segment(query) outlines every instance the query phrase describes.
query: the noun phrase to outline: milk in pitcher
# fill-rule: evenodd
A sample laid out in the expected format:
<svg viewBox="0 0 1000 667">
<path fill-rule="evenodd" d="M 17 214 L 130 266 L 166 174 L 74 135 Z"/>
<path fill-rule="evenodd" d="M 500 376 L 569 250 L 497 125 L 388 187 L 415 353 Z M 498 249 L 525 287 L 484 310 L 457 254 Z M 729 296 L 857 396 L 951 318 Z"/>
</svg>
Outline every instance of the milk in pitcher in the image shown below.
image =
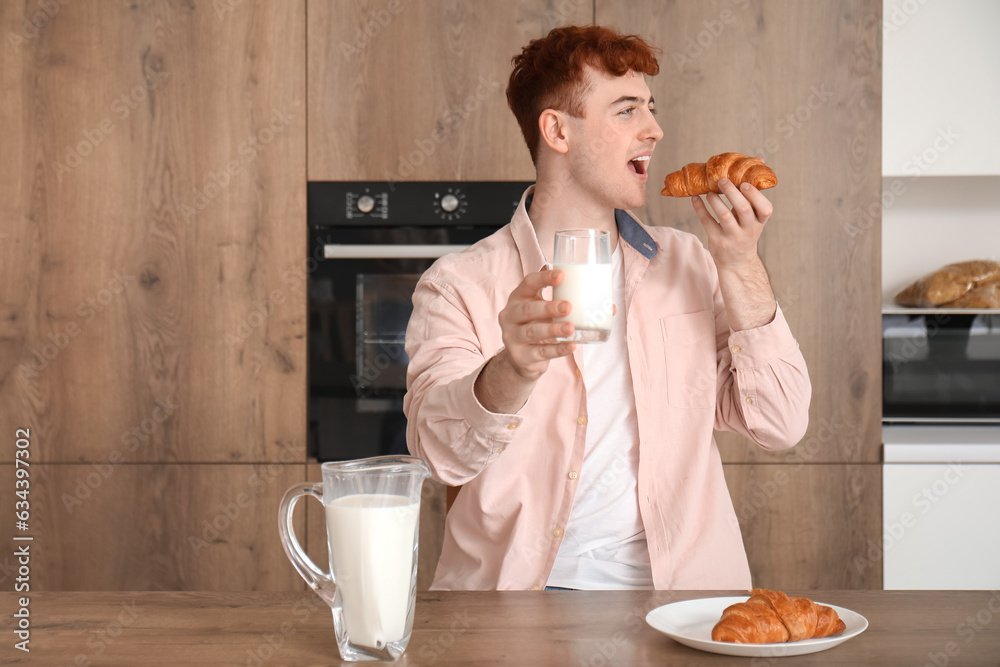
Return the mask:
<svg viewBox="0 0 1000 667">
<path fill-rule="evenodd" d="M 408 497 L 382 494 L 359 494 L 340 497 L 325 506 L 332 571 L 342 599 L 344 621 L 351 641 L 362 646 L 381 647 L 386 643 L 400 640 L 405 635 L 414 552 L 415 530 L 419 515 L 419 504 L 410 503 Z"/>
</svg>

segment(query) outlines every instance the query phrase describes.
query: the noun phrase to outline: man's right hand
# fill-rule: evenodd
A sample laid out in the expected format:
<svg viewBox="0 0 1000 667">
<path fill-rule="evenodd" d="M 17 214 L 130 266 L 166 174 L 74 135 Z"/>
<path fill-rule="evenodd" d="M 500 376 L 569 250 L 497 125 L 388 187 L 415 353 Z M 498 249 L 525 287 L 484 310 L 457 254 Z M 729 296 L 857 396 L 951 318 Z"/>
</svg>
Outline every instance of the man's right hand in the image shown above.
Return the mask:
<svg viewBox="0 0 1000 667">
<path fill-rule="evenodd" d="M 569 315 L 571 304 L 567 301 L 547 301 L 540 295 L 545 287 L 559 284 L 564 278 L 563 271 L 543 270 L 528 275 L 512 292 L 505 307 L 498 316 L 504 349 L 487 363 L 476 382 L 475 391 L 480 403 L 488 410 L 495 413 L 514 413 L 524 405 L 535 383 L 547 369 L 551 359 L 569 355 L 575 350 L 576 342 L 558 342 L 555 338 L 571 336 L 575 328 L 568 322 L 553 322 L 553 318 Z"/>
<path fill-rule="evenodd" d="M 556 338 L 564 338 L 572 335 L 574 328 L 570 322 L 553 322 L 553 318 L 569 315 L 571 304 L 567 301 L 550 301 L 542 299 L 542 291 L 545 287 L 559 285 L 565 277 L 563 272 L 558 270 L 543 270 L 528 275 L 512 292 L 505 307 L 499 315 L 502 338 L 512 369 L 521 377 L 528 380 L 537 380 L 547 369 L 551 359 L 570 355 L 575 349 L 575 342 L 558 342 Z"/>
</svg>

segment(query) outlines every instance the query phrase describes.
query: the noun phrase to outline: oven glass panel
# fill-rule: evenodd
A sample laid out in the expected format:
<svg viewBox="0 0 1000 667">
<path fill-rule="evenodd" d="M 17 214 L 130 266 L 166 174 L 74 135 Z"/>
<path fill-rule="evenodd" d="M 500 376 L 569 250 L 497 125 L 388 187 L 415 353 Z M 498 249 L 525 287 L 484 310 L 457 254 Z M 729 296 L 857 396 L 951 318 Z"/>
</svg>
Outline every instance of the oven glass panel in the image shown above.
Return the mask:
<svg viewBox="0 0 1000 667">
<path fill-rule="evenodd" d="M 1000 422 L 1000 314 L 986 314 L 945 312 L 940 314 L 883 314 L 883 400 L 884 420 L 927 420 L 970 419 Z"/>
<path fill-rule="evenodd" d="M 356 369 L 352 380 L 360 396 L 377 396 L 381 393 L 405 391 L 406 371 L 408 360 L 404 347 L 406 327 L 412 311 L 412 296 L 420 275 L 403 273 L 394 275 L 374 274 L 357 274 L 356 323 Z"/>
</svg>

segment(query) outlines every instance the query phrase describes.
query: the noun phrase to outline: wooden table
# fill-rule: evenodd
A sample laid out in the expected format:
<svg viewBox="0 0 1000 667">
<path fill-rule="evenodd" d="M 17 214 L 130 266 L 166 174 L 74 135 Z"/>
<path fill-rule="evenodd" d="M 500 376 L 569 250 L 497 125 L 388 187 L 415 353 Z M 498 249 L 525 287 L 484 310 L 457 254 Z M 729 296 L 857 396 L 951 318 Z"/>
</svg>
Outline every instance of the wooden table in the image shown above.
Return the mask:
<svg viewBox="0 0 1000 667">
<path fill-rule="evenodd" d="M 398 665 L 515 665 L 519 666 L 686 665 L 827 665 L 1000 666 L 1000 591 L 937 591 L 915 592 L 859 591 L 797 592 L 859 612 L 870 621 L 866 632 L 833 649 L 811 655 L 786 658 L 734 658 L 701 652 L 681 645 L 645 624 L 645 613 L 662 604 L 692 598 L 740 594 L 726 591 L 640 592 L 537 591 L 419 593 L 412 641 Z M 341 665 L 328 608 L 313 593 L 113 592 L 43 592 L 30 595 L 30 654 L 13 648 L 18 594 L 0 592 L 1 663 L 36 665 L 170 665 Z"/>
</svg>

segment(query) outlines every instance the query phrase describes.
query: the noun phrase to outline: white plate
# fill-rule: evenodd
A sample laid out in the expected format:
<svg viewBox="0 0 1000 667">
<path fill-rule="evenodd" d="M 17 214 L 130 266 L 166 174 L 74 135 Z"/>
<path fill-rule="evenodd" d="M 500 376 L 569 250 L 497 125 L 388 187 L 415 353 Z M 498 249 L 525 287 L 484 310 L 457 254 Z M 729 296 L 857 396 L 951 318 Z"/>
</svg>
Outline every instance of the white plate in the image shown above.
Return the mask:
<svg viewBox="0 0 1000 667">
<path fill-rule="evenodd" d="M 750 657 L 775 657 L 801 655 L 830 649 L 863 632 L 868 626 L 868 621 L 856 612 L 833 605 L 826 605 L 834 609 L 847 628 L 839 635 L 818 639 L 810 639 L 793 642 L 765 644 L 742 644 L 712 641 L 711 636 L 712 629 L 719 620 L 724 609 L 733 604 L 746 601 L 748 596 L 697 599 L 667 604 L 654 609 L 647 614 L 646 620 L 649 625 L 682 644 L 703 651 L 726 655 Z"/>
</svg>

